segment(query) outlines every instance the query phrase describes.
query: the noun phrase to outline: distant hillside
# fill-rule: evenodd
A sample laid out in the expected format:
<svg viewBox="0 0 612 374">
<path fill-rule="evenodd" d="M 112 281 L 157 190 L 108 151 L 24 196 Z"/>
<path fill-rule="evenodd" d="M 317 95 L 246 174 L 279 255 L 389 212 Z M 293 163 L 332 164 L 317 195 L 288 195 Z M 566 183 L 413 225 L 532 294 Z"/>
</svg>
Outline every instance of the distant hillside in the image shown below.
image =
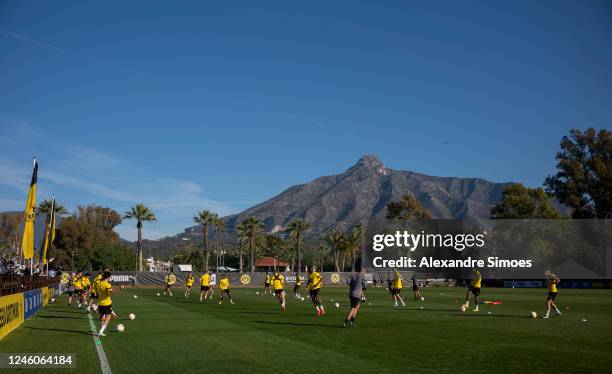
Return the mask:
<svg viewBox="0 0 612 374">
<path fill-rule="evenodd" d="M 433 218 L 489 218 L 490 208 L 499 201 L 504 183 L 495 183 L 478 178 L 436 177 L 418 173 L 387 168 L 375 155 L 364 155 L 357 163 L 341 174 L 320 177 L 308 183 L 291 187 L 270 199 L 238 214 L 225 217 L 230 232 L 242 220 L 251 215 L 260 219 L 265 225 L 265 231 L 272 232 L 283 230 L 290 221 L 296 218 L 302 218 L 312 222 L 313 226 L 308 235 L 318 235 L 332 228 L 347 229 L 358 223 L 373 217 L 383 217 L 386 212 L 386 206 L 389 202 L 399 200 L 405 193 L 411 193 L 432 213 Z M 169 253 L 190 243 L 197 246 L 201 241 L 201 229 L 198 225 L 186 229 L 184 233 L 154 241 L 147 241 L 145 245 L 145 256 L 150 250 L 154 253 Z"/>
</svg>

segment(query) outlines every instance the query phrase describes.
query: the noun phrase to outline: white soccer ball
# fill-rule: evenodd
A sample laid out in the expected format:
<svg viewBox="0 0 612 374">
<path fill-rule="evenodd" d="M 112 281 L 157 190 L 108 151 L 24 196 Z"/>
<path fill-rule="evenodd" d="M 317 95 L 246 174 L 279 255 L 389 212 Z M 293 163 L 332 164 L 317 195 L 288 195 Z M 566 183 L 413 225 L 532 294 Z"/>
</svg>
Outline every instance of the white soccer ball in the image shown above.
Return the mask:
<svg viewBox="0 0 612 374">
<path fill-rule="evenodd" d="M 301 297 L 301 301 L 304 301 L 305 300 L 304 297 Z"/>
<path fill-rule="evenodd" d="M 423 305 L 422 307 L 421 305 L 420 309 L 424 309 Z"/>
<path fill-rule="evenodd" d="M 118 324 L 117 327 L 117 331 L 120 332 L 124 332 L 125 328 L 123 324 Z"/>
<path fill-rule="evenodd" d="M 129 317 L 130 320 L 134 320 L 135 318 L 135 314 L 131 313 L 130 313 L 128 317 Z"/>
<path fill-rule="evenodd" d="M 158 298 L 160 295 L 160 293 L 157 293 Z"/>
<path fill-rule="evenodd" d="M 537 318 L 537 313 L 534 311 L 532 311 L 531 314 L 532 318 L 535 319 Z"/>
<path fill-rule="evenodd" d="M 51 298 L 50 302 L 51 300 L 51 303 L 53 303 L 55 302 L 55 298 Z"/>
<path fill-rule="evenodd" d="M 421 297 L 420 300 L 423 301 L 425 300 L 424 297 Z"/>
<path fill-rule="evenodd" d="M 467 310 L 467 306 L 464 304 L 462 304 L 460 308 L 461 311 L 464 312 Z"/>
<path fill-rule="evenodd" d="M 583 322 L 587 322 L 587 319 L 582 318 L 584 319 L 580 320 Z"/>
<path fill-rule="evenodd" d="M 133 295 L 134 299 L 137 299 L 138 297 L 138 295 Z"/>
<path fill-rule="evenodd" d="M 335 304 L 334 304 L 336 308 L 339 308 L 340 306 L 340 304 L 336 302 Z"/>
<path fill-rule="evenodd" d="M 259 295 L 259 293 L 260 292 L 256 291 L 256 295 Z"/>
</svg>

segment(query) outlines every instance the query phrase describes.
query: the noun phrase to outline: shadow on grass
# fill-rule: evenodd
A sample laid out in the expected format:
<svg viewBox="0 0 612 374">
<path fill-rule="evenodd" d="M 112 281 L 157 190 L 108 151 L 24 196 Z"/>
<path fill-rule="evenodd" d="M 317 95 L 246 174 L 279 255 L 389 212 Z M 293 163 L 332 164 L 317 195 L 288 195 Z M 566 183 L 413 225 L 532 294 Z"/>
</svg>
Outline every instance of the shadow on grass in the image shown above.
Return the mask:
<svg viewBox="0 0 612 374">
<path fill-rule="evenodd" d="M 533 318 L 529 316 L 522 316 L 503 314 L 457 314 L 453 313 L 455 314 L 438 314 L 444 316 L 465 317 L 469 318 L 474 317 L 481 317 L 496 318 L 494 317 L 509 318 L 529 319 Z"/>
<path fill-rule="evenodd" d="M 89 331 L 71 330 L 67 329 L 47 328 L 42 328 L 26 326 L 25 328 L 27 329 L 36 330 L 46 331 L 61 332 L 66 332 L 83 335 L 91 335 L 93 334 Z"/>
<path fill-rule="evenodd" d="M 39 315 L 36 317 L 46 319 L 77 319 L 81 320 L 82 318 L 84 321 L 84 318 L 77 317 L 71 316 L 63 316 L 45 315 Z"/>
<path fill-rule="evenodd" d="M 262 324 L 284 325 L 297 326 L 312 326 L 316 327 L 335 328 L 333 329 L 339 328 L 343 328 L 343 327 L 339 325 L 337 326 L 317 324 L 315 323 L 306 323 L 284 322 L 275 322 L 269 321 L 253 320 L 255 321 L 250 321 L 250 322 Z"/>
</svg>

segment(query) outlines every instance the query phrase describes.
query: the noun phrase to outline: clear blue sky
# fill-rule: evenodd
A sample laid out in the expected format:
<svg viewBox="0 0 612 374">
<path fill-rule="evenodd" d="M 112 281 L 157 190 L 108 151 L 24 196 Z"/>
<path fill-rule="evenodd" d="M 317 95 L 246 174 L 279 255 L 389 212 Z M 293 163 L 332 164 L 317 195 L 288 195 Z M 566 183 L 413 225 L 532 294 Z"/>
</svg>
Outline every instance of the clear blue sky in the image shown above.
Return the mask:
<svg viewBox="0 0 612 374">
<path fill-rule="evenodd" d="M 228 215 L 273 196 L 292 185 L 345 170 L 364 153 L 376 153 L 387 166 L 441 176 L 481 177 L 494 181 L 516 181 L 537 187 L 555 168 L 554 156 L 561 138 L 573 127 L 610 128 L 612 113 L 612 1 L 405 1 L 211 2 L 197 1 L 63 2 L 5 1 L 0 1 L 0 211 L 23 209 L 33 154 L 40 159 L 39 200 L 54 193 L 72 211 L 79 204 L 97 203 L 122 211 L 140 200 L 154 208 L 160 223 L 145 227 L 145 237 L 154 238 L 183 231 L 197 210 L 208 208 Z M 121 225 L 120 235 L 134 240 L 134 223 Z"/>
</svg>

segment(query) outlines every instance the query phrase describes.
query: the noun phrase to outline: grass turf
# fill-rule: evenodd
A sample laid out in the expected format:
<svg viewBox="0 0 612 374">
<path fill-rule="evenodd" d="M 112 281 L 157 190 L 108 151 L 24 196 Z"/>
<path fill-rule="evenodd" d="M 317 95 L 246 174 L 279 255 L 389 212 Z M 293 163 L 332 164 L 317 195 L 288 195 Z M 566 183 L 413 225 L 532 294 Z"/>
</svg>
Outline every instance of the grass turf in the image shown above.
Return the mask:
<svg viewBox="0 0 612 374">
<path fill-rule="evenodd" d="M 173 297 L 156 295 L 157 289 L 127 289 L 113 296 L 114 307 L 120 318 L 112 323 L 109 335 L 101 339 L 113 373 L 139 372 L 156 373 L 178 372 L 225 371 L 250 373 L 280 371 L 301 372 L 329 372 L 341 370 L 355 372 L 517 372 L 601 372 L 609 370 L 612 364 L 612 351 L 608 342 L 612 331 L 612 290 L 560 290 L 557 302 L 564 314 L 547 320 L 533 320 L 530 315 L 532 310 L 542 315 L 546 289 L 483 289 L 481 300 L 502 300 L 504 305 L 480 305 L 480 312 L 460 312 L 459 307 L 465 294 L 463 288 L 435 288 L 422 290 L 425 302 L 412 302 L 410 290 L 404 289 L 407 307 L 393 308 L 387 292 L 381 288 L 367 290 L 368 301 L 362 305 L 355 328 L 341 328 L 347 309 L 346 288 L 324 288 L 321 293 L 328 314 L 317 318 L 309 300 L 296 301 L 289 291 L 287 312 L 281 313 L 273 295 L 264 296 L 255 289 L 235 289 L 231 291 L 236 304 L 200 303 L 196 286 L 189 302 L 182 297 L 183 290 L 177 287 Z M 78 373 L 100 373 L 100 367 L 85 311 L 65 306 L 66 298 L 62 296 L 0 342 L 0 352 L 76 352 Z M 127 327 L 124 333 L 116 332 L 114 326 L 121 322 Z M 136 313 L 136 320 L 127 320 L 128 313 Z M 332 300 L 342 305 L 335 309 Z"/>
</svg>

